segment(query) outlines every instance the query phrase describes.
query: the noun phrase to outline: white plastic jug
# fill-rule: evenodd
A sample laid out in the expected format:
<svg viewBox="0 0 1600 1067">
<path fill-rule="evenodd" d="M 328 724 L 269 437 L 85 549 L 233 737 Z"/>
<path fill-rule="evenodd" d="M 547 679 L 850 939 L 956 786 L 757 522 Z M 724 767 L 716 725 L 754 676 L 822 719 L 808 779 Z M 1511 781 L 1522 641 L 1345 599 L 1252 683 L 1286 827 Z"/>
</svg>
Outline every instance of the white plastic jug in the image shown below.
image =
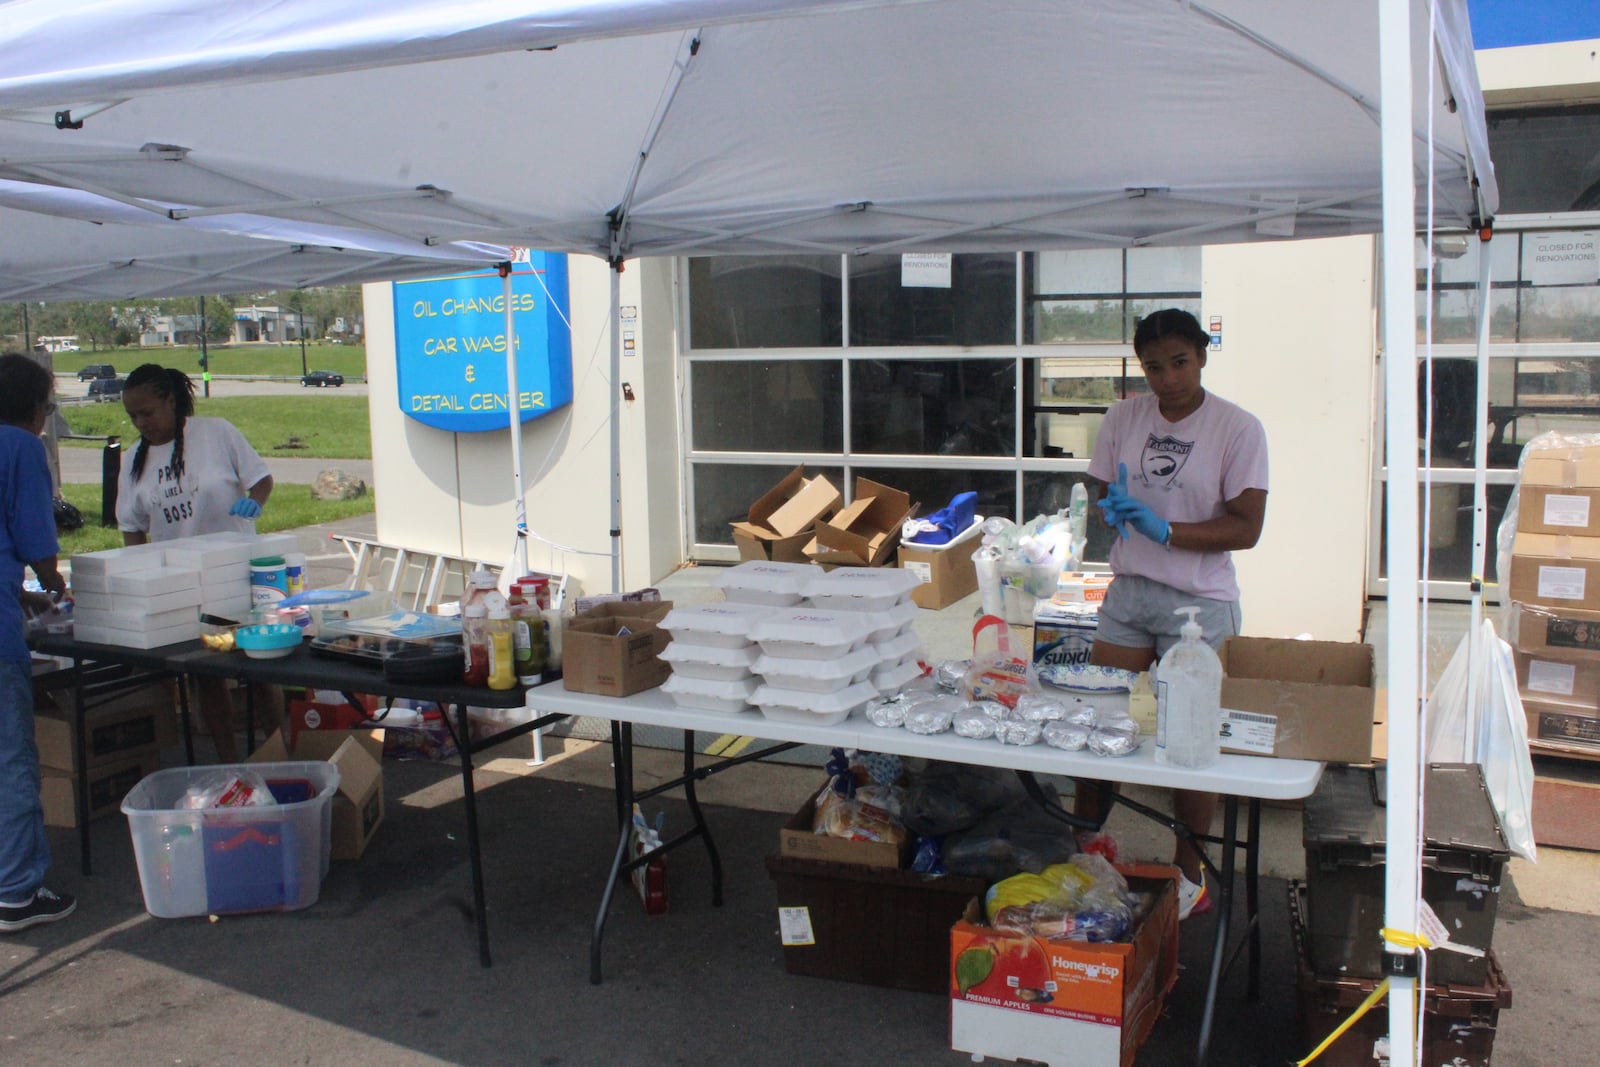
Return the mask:
<svg viewBox="0 0 1600 1067">
<path fill-rule="evenodd" d="M 1189 617 L 1181 628 L 1181 640 L 1169 649 L 1160 661 L 1157 673 L 1157 728 L 1155 758 L 1158 763 L 1194 769 L 1209 767 L 1219 758 L 1220 692 L 1223 670 L 1215 651 L 1202 640 L 1202 628 L 1196 620 L 1198 605 L 1175 609 L 1177 614 L 1188 613 Z"/>
</svg>

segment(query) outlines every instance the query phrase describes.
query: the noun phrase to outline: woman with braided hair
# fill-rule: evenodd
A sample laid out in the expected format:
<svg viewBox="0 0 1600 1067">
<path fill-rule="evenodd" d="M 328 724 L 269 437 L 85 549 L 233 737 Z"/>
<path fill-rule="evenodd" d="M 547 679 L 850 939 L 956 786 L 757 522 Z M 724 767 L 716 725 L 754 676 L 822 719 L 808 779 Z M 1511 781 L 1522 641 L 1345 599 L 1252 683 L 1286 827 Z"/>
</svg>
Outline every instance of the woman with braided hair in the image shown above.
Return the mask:
<svg viewBox="0 0 1600 1067">
<path fill-rule="evenodd" d="M 118 485 L 117 522 L 127 545 L 233 530 L 250 533 L 274 488 L 269 468 L 237 429 L 224 419 L 195 416 L 194 383 L 180 370 L 145 363 L 128 375 L 122 396 L 124 408 L 141 440 L 125 461 Z M 222 762 L 236 762 L 238 753 L 232 730 L 231 700 L 221 679 L 203 679 L 198 682 L 201 710 Z M 255 689 L 264 727 L 270 731 L 281 717 L 281 692 L 265 686 Z"/>
</svg>

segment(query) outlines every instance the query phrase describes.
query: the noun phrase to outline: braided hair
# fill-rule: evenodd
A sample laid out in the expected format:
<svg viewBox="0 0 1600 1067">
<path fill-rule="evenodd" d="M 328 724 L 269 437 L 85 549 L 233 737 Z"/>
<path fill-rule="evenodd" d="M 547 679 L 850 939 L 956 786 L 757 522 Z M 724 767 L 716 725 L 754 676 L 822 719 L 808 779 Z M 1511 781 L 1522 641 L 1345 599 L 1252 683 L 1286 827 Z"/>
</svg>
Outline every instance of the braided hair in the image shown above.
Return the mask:
<svg viewBox="0 0 1600 1067">
<path fill-rule="evenodd" d="M 124 390 L 147 387 L 161 400 L 174 399 L 176 423 L 171 464 L 174 479 L 180 482 L 184 468 L 183 454 L 185 421 L 195 413 L 194 397 L 195 385 L 188 375 L 179 370 L 151 363 L 139 366 L 127 376 Z M 135 483 L 141 479 L 146 459 L 147 443 L 142 436 L 132 459 L 131 472 Z"/>
</svg>

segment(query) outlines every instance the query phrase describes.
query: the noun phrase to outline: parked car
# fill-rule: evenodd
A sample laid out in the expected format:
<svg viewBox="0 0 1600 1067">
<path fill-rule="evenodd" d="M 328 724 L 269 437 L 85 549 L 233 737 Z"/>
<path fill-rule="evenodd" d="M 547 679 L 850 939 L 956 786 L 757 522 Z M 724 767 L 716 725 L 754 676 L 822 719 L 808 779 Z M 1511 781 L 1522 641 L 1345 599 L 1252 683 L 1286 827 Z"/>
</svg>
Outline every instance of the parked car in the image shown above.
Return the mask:
<svg viewBox="0 0 1600 1067">
<path fill-rule="evenodd" d="M 98 379 L 106 379 L 115 378 L 117 374 L 115 367 L 110 364 L 92 364 L 82 367 L 77 373 L 77 378 L 80 382 Z"/>
<path fill-rule="evenodd" d="M 315 386 L 321 388 L 331 385 L 337 387 L 344 385 L 344 377 L 336 372 L 321 370 L 313 370 L 301 378 L 303 387 Z"/>
<path fill-rule="evenodd" d="M 124 391 L 125 379 L 113 377 L 111 378 L 98 378 L 91 381 L 88 390 L 88 396 L 91 401 L 98 402 L 118 401 Z"/>
</svg>

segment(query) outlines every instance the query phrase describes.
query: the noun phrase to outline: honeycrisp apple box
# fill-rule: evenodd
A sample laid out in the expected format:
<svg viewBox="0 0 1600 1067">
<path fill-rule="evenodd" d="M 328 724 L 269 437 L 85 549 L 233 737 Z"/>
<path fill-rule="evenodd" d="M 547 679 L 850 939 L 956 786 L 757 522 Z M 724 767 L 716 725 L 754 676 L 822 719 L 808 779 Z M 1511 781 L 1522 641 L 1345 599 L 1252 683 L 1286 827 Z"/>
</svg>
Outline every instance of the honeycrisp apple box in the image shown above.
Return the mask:
<svg viewBox="0 0 1600 1067">
<path fill-rule="evenodd" d="M 1177 868 L 1157 865 L 1118 865 L 1133 889 L 1153 896 L 1129 942 L 1101 943 L 1045 940 L 1000 932 L 985 924 L 982 902 L 975 899 L 951 932 L 951 1048 L 977 1056 L 1021 1060 L 1058 1067 L 1132 1067 L 1137 1051 L 1152 1031 L 1176 978 L 1178 961 Z"/>
</svg>

